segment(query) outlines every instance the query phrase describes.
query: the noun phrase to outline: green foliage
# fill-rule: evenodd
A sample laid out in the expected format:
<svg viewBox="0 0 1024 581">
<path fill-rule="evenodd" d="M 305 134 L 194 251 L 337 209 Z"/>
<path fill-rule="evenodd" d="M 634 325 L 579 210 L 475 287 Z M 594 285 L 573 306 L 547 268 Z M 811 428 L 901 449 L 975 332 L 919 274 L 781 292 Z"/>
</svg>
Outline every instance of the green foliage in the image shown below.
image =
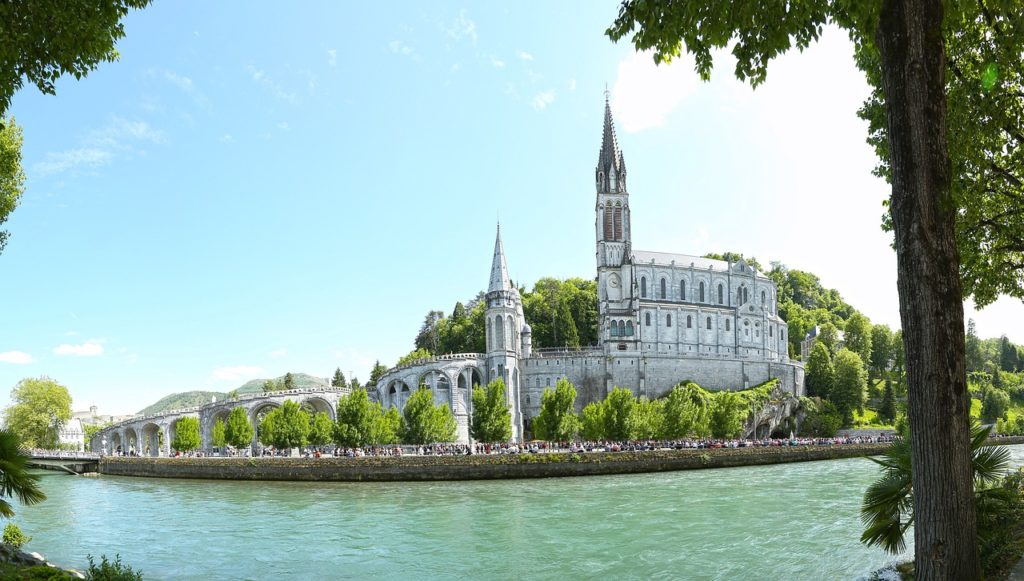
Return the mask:
<svg viewBox="0 0 1024 581">
<path fill-rule="evenodd" d="M 1018 351 L 1015 345 L 1011 343 L 1004 334 L 1000 339 L 1000 370 L 1007 372 L 1013 372 L 1021 369 L 1021 364 Z"/>
<path fill-rule="evenodd" d="M 570 278 L 565 280 L 550 278 L 542 278 L 535 283 L 532 291 L 523 293 L 523 306 L 525 318 L 531 324 L 533 344 L 534 348 L 559 347 L 575 348 L 584 345 L 596 344 L 598 339 L 597 282 L 591 279 Z"/>
<path fill-rule="evenodd" d="M 401 366 L 413 363 L 417 361 L 430 358 L 433 356 L 431 352 L 421 347 L 420 347 L 401 357 L 400 357 L 395 366 Z"/>
<path fill-rule="evenodd" d="M 896 407 L 895 396 L 891 380 L 886 380 L 884 386 L 882 400 L 878 410 L 878 417 L 881 422 L 889 424 L 895 421 L 897 412 Z"/>
<path fill-rule="evenodd" d="M 131 566 L 123 564 L 118 553 L 113 561 L 108 561 L 107 555 L 101 555 L 101 561 L 99 565 L 95 563 L 92 555 L 88 555 L 87 558 L 89 565 L 85 573 L 86 579 L 90 581 L 141 581 L 143 578 L 141 571 L 134 571 Z"/>
<path fill-rule="evenodd" d="M 1006 392 L 991 386 L 989 389 L 985 390 L 982 400 L 982 405 L 981 418 L 983 422 L 991 424 L 1001 419 L 1005 421 L 1008 419 L 1007 415 L 1010 405 L 1010 397 Z"/>
<path fill-rule="evenodd" d="M 263 384 L 262 391 L 265 393 L 270 393 L 283 390 L 282 384 L 271 379 L 266 379 Z"/>
<path fill-rule="evenodd" d="M 450 408 L 446 405 L 435 406 L 432 392 L 428 389 L 420 388 L 410 396 L 403 411 L 402 438 L 403 443 L 416 445 L 445 442 L 450 442 L 454 440 L 456 435 L 456 422 Z"/>
<path fill-rule="evenodd" d="M 873 347 L 872 340 L 872 327 L 868 318 L 859 312 L 854 312 L 847 320 L 845 324 L 844 335 L 845 347 L 858 355 L 865 364 L 871 361 L 871 356 Z"/>
<path fill-rule="evenodd" d="M 333 431 L 335 424 L 326 412 L 321 411 L 313 415 L 310 424 L 310 428 L 308 436 L 308 443 L 313 446 L 317 447 L 326 445 L 332 441 Z"/>
<path fill-rule="evenodd" d="M 310 430 L 310 415 L 302 410 L 300 404 L 291 400 L 285 400 L 281 406 L 272 410 L 264 419 L 260 426 L 260 439 L 265 443 L 269 442 L 274 448 L 282 449 L 299 448 L 307 444 Z M 266 439 L 264 439 L 264 431 L 266 431 Z"/>
<path fill-rule="evenodd" d="M 716 438 L 734 438 L 742 435 L 743 421 L 746 415 L 746 410 L 740 397 L 734 392 L 720 392 L 714 397 L 709 420 L 711 435 Z"/>
<path fill-rule="evenodd" d="M 843 421 L 846 426 L 853 425 L 853 410 L 862 410 L 865 402 L 865 395 L 867 378 L 863 363 L 859 355 L 848 349 L 843 348 L 837 353 L 835 359 L 835 384 L 830 398 L 843 416 Z"/>
<path fill-rule="evenodd" d="M 973 319 L 968 319 L 965 341 L 965 353 L 966 365 L 968 373 L 975 372 L 981 372 L 984 368 L 984 360 L 982 350 L 981 341 L 977 334 L 976 325 Z"/>
<path fill-rule="evenodd" d="M 2 116 L 3 107 L 0 107 L 0 225 L 4 224 L 9 216 L 17 206 L 24 191 L 25 174 L 22 167 L 22 146 L 23 142 L 22 131 L 15 121 L 13 117 L 5 119 Z M 0 253 L 4 248 L 9 235 L 7 231 L 0 230 Z"/>
<path fill-rule="evenodd" d="M 574 439 L 583 427 L 581 421 L 575 412 L 575 401 L 577 394 L 575 387 L 567 379 L 559 379 L 554 390 L 546 388 L 541 397 L 540 413 L 533 421 L 534 438 L 551 441 L 568 441 Z"/>
<path fill-rule="evenodd" d="M 581 416 L 581 421 L 582 437 L 587 440 L 601 440 L 606 438 L 605 423 L 605 407 L 602 402 L 590 402 L 582 409 Z"/>
<path fill-rule="evenodd" d="M 296 385 L 295 380 L 291 372 L 287 372 L 284 377 L 282 384 L 284 390 L 288 391 L 296 389 Z"/>
<path fill-rule="evenodd" d="M 369 379 L 367 385 L 372 386 L 376 385 L 380 377 L 384 375 L 388 370 L 388 368 L 380 363 L 378 359 L 375 363 L 371 371 Z M 352 385 L 353 389 L 355 389 L 356 385 Z"/>
<path fill-rule="evenodd" d="M 472 403 L 473 407 L 470 428 L 470 435 L 474 440 L 484 442 L 508 442 L 512 436 L 512 428 L 510 411 L 511 407 L 507 402 L 504 382 L 500 377 L 488 384 L 486 388 L 475 385 L 472 390 Z"/>
<path fill-rule="evenodd" d="M 736 263 L 742 260 L 747 264 L 759 272 L 763 272 L 763 268 L 757 259 L 753 257 L 745 258 L 743 254 L 728 251 L 723 253 L 708 253 L 703 256 L 706 258 Z"/>
<path fill-rule="evenodd" d="M 468 308 L 461 303 L 457 302 L 450 317 L 445 317 L 442 311 L 433 310 L 428 313 L 414 342 L 416 348 L 439 354 L 473 352 L 480 353 L 486 350 L 485 323 L 486 304 L 482 292 L 470 302 Z"/>
<path fill-rule="evenodd" d="M 84 440 L 85 448 L 88 450 L 93 437 L 111 424 L 109 422 L 104 424 L 83 424 L 84 434 Z"/>
<path fill-rule="evenodd" d="M 175 435 L 171 443 L 171 447 L 176 450 L 183 452 L 195 450 L 201 446 L 199 418 L 189 416 L 180 418 L 174 425 Z"/>
<path fill-rule="evenodd" d="M 4 411 L 4 419 L 6 427 L 17 435 L 25 447 L 57 448 L 60 427 L 72 417 L 71 406 L 71 397 L 66 387 L 47 377 L 43 376 L 38 378 L 27 378 L 20 381 L 11 391 L 12 404 Z"/>
<path fill-rule="evenodd" d="M 378 416 L 372 427 L 370 439 L 371 443 L 377 445 L 395 444 L 399 443 L 402 429 L 402 417 L 397 408 L 392 407 L 382 414 Z"/>
<path fill-rule="evenodd" d="M 709 393 L 693 383 L 675 386 L 666 398 L 664 408 L 664 418 L 662 426 L 662 436 L 671 439 L 688 437 L 692 435 L 703 437 L 710 435 L 710 423 L 711 397 Z"/>
<path fill-rule="evenodd" d="M 211 443 L 214 447 L 219 448 L 224 446 L 226 442 L 225 431 L 225 426 L 224 422 L 221 418 L 217 418 L 214 423 L 213 427 L 211 429 Z"/>
<path fill-rule="evenodd" d="M 363 389 L 358 389 L 345 396 L 339 398 L 337 406 L 337 422 L 333 432 L 334 441 L 338 446 L 347 447 L 361 447 L 371 444 L 374 424 L 382 412 L 379 406 L 370 401 L 367 392 Z"/>
<path fill-rule="evenodd" d="M 335 388 L 343 389 L 349 386 L 344 375 L 339 366 L 334 373 L 331 382 L 331 386 Z"/>
<path fill-rule="evenodd" d="M 183 409 L 191 407 L 201 406 L 211 402 L 215 397 L 219 401 L 230 399 L 230 394 L 226 393 L 210 391 L 190 391 L 188 392 L 174 393 L 162 398 L 155 403 L 139 411 L 139 415 L 147 415 L 158 414 L 166 411 Z"/>
<path fill-rule="evenodd" d="M 841 427 L 843 419 L 841 414 L 833 403 L 827 400 L 805 398 L 801 398 L 801 407 L 806 414 L 800 425 L 800 435 L 816 437 L 833 437 Z"/>
<path fill-rule="evenodd" d="M 631 410 L 627 420 L 629 440 L 646 440 L 655 438 L 662 435 L 665 415 L 664 410 L 665 402 L 661 400 L 648 400 L 645 396 L 641 396 Z"/>
<path fill-rule="evenodd" d="M 629 419 L 637 400 L 631 391 L 626 388 L 615 387 L 603 402 L 604 408 L 604 429 L 605 437 L 611 440 L 622 441 L 630 439 L 630 432 Z"/>
<path fill-rule="evenodd" d="M 872 347 L 870 359 L 870 373 L 872 377 L 879 378 L 889 370 L 893 356 L 893 346 L 894 337 L 892 332 L 887 325 L 880 324 L 872 326 L 871 332 L 871 343 Z"/>
<path fill-rule="evenodd" d="M 835 381 L 835 373 L 830 352 L 827 346 L 821 341 L 816 341 L 809 356 L 806 371 L 806 377 L 807 391 L 809 396 L 823 397 L 827 398 L 831 395 Z"/>
<path fill-rule="evenodd" d="M 19 549 L 26 544 L 31 541 L 32 537 L 24 535 L 20 528 L 17 524 L 10 522 L 3 528 L 2 539 L 3 543 L 17 549 Z"/>
<path fill-rule="evenodd" d="M 6 498 L 17 497 L 21 505 L 31 505 L 45 500 L 46 496 L 38 486 L 39 477 L 30 473 L 27 466 L 28 458 L 22 453 L 22 444 L 17 435 L 9 429 L 0 429 L 0 516 L 11 519 L 14 515 L 14 510 Z"/>
<path fill-rule="evenodd" d="M 224 427 L 224 432 L 225 442 L 229 445 L 236 448 L 242 448 L 251 446 L 254 434 L 254 429 L 248 417 L 246 410 L 242 407 L 235 407 L 230 412 L 226 423 Z"/>
</svg>

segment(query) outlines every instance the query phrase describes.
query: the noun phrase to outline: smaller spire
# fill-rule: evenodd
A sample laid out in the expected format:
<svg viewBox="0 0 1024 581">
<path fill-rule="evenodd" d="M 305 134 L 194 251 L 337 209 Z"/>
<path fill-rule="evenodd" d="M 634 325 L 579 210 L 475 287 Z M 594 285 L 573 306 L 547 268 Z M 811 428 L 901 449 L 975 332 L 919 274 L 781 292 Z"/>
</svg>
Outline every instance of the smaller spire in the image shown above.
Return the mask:
<svg viewBox="0 0 1024 581">
<path fill-rule="evenodd" d="M 509 276 L 500 233 L 500 221 L 497 226 L 497 231 L 488 292 L 503 291 L 511 288 L 510 278 Z"/>
</svg>

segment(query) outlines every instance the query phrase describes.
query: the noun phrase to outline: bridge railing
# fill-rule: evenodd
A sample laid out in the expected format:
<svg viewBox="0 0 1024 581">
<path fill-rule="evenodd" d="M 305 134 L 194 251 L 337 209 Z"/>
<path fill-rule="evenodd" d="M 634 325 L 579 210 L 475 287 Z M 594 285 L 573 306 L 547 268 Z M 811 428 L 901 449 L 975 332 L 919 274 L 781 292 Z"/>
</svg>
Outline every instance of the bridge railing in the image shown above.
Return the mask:
<svg viewBox="0 0 1024 581">
<path fill-rule="evenodd" d="M 21 451 L 26 455 L 34 459 L 45 460 L 97 460 L 101 457 L 99 454 L 87 452 L 77 452 L 54 450 L 25 449 Z"/>
</svg>

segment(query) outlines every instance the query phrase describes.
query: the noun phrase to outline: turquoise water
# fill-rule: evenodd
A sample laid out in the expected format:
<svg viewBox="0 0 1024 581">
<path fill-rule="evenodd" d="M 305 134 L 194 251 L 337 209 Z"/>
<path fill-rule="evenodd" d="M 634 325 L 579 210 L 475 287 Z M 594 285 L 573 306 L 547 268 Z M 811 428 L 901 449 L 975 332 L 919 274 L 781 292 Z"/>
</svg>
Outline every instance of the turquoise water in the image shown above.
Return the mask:
<svg viewBox="0 0 1024 581">
<path fill-rule="evenodd" d="M 510 481 L 422 483 L 277 483 L 74 477 L 48 471 L 41 480 L 49 499 L 40 505 L 20 508 L 15 520 L 33 539 L 27 547 L 64 566 L 84 566 L 86 554 L 120 556 L 150 579 L 608 579 L 854 579 L 893 560 L 881 551 L 860 545 L 858 508 L 864 488 L 877 476 L 877 467 L 865 458 L 783 465 L 656 474 Z M 1024 462 L 1024 446 L 1013 446 L 1017 465 Z"/>
</svg>

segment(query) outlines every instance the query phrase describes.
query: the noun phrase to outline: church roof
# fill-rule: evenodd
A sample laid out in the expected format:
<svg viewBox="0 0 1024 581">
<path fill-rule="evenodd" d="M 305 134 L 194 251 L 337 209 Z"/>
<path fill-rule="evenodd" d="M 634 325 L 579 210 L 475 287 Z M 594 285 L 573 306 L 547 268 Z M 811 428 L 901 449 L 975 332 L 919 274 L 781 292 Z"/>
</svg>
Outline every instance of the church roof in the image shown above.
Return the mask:
<svg viewBox="0 0 1024 581">
<path fill-rule="evenodd" d="M 654 264 L 663 265 L 670 265 L 674 262 L 676 267 L 688 267 L 692 263 L 694 268 L 705 269 L 710 269 L 724 271 L 728 270 L 728 263 L 724 261 L 683 254 L 647 251 L 638 250 L 633 252 L 634 264 L 649 264 L 653 261 Z"/>
<path fill-rule="evenodd" d="M 500 233 L 500 223 L 497 230 L 492 266 L 488 290 L 490 292 L 506 290 L 511 288 L 510 278 L 509 276 Z"/>
<path fill-rule="evenodd" d="M 625 171 L 623 158 L 617 142 L 609 100 L 606 98 L 602 144 L 598 162 L 598 169 L 608 174 L 611 167 L 615 168 L 616 172 L 621 174 Z"/>
</svg>

